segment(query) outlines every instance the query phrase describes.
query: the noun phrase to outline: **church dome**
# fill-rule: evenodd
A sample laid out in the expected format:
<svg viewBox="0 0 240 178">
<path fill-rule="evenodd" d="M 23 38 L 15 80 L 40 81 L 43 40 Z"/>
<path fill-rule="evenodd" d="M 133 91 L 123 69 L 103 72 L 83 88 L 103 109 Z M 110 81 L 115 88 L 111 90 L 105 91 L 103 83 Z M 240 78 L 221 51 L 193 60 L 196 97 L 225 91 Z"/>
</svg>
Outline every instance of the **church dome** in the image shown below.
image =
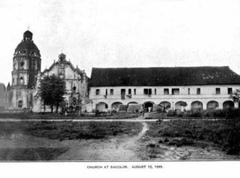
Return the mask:
<svg viewBox="0 0 240 178">
<path fill-rule="evenodd" d="M 33 32 L 31 32 L 27 30 L 28 31 L 25 31 L 23 35 L 23 39 L 18 45 L 15 50 L 15 56 L 16 54 L 20 54 L 33 55 L 41 57 L 40 56 L 40 52 L 38 48 L 34 43 L 32 39 L 33 34 L 31 33 Z"/>
</svg>

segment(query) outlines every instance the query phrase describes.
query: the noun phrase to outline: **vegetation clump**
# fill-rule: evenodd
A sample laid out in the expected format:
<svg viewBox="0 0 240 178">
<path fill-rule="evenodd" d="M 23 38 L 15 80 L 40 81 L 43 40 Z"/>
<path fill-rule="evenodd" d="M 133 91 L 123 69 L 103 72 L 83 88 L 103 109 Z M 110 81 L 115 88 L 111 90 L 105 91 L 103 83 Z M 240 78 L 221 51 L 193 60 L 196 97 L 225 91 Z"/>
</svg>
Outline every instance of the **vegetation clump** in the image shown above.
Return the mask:
<svg viewBox="0 0 240 178">
<path fill-rule="evenodd" d="M 158 143 L 162 143 L 170 145 L 179 146 L 193 146 L 198 144 L 198 142 L 208 142 L 213 144 L 221 148 L 229 154 L 240 154 L 240 119 L 237 117 L 233 117 L 229 114 L 227 118 L 225 119 L 214 121 L 216 120 L 199 120 L 195 119 L 183 120 L 171 120 L 160 125 L 153 123 L 149 123 L 149 129 L 146 134 L 151 137 L 162 137 L 161 141 Z M 234 116 L 236 114 L 232 113 Z"/>
<path fill-rule="evenodd" d="M 65 93 L 65 81 L 59 77 L 58 77 L 54 75 L 51 76 L 46 76 L 42 79 L 40 81 L 40 85 L 39 90 L 40 90 L 39 94 L 41 98 L 43 101 L 44 106 L 44 110 L 45 112 L 45 107 L 46 105 L 50 106 L 51 110 L 52 113 L 54 105 L 56 108 L 56 112 L 58 112 L 58 109 L 60 105 L 64 100 L 63 96 Z"/>
</svg>

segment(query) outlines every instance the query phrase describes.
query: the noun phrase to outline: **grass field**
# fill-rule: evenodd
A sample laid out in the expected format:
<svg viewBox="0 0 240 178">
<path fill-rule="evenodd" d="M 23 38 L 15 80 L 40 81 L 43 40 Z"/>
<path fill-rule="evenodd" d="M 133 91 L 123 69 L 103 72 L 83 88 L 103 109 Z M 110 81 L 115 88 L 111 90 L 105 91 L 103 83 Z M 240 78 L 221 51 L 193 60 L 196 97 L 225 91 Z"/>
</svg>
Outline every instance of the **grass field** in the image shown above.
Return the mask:
<svg viewBox="0 0 240 178">
<path fill-rule="evenodd" d="M 72 139 L 98 139 L 105 138 L 110 136 L 114 136 L 126 134 L 130 136 L 134 135 L 140 132 L 142 128 L 142 125 L 138 123 L 120 122 L 50 122 L 44 121 L 42 122 L 0 122 L 0 135 L 2 136 L 11 134 L 16 133 L 21 133 L 34 136 L 41 137 L 45 137 L 51 139 L 57 139 L 61 140 Z"/>
<path fill-rule="evenodd" d="M 52 122 L 48 121 L 36 122 L 0 122 L 0 160 L 53 160 L 57 159 L 62 160 L 101 160 L 124 161 L 128 160 L 132 161 L 151 160 L 159 161 L 164 160 L 197 160 L 238 159 L 239 151 L 240 133 L 239 122 L 233 122 L 225 120 L 213 121 L 192 119 L 194 120 L 171 120 L 164 122 L 121 122 L 117 121 L 111 122 L 78 122 L 64 121 Z M 235 155 L 234 157 L 228 157 L 225 153 Z"/>
<path fill-rule="evenodd" d="M 91 159 L 92 155 L 96 154 L 97 150 L 92 150 L 95 149 L 108 148 L 110 143 L 110 148 L 115 148 L 112 146 L 115 142 L 111 143 L 110 139 L 131 138 L 138 134 L 142 129 L 142 123 L 120 122 L 0 122 L 0 160 L 54 160 L 64 153 L 68 155 L 60 160 L 86 160 L 82 158 L 87 156 L 87 160 Z M 99 150 L 98 152 L 104 152 L 105 155 L 108 156 L 109 151 Z M 97 144 L 100 146 L 91 146 Z M 82 153 L 85 149 L 86 153 Z"/>
<path fill-rule="evenodd" d="M 162 138 L 158 141 L 161 143 L 165 143 L 169 145 L 184 146 L 198 146 L 205 147 L 209 144 L 203 144 L 206 143 L 211 143 L 225 151 L 229 154 L 239 154 L 240 148 L 240 125 L 238 120 L 220 120 L 216 121 L 200 120 L 192 119 L 194 120 L 173 120 L 159 124 L 153 123 L 149 123 L 149 129 L 146 134 L 147 135 L 153 138 Z"/>
<path fill-rule="evenodd" d="M 53 113 L 31 113 L 25 112 L 27 113 L 22 112 L 16 113 L 11 113 L 5 112 L 7 113 L 0 113 L 0 117 L 1 119 L 6 118 L 6 119 L 10 118 L 19 119 L 70 119 L 68 120 L 75 119 L 115 119 L 125 119 L 136 118 L 140 115 L 137 113 L 131 113 L 125 112 L 113 113 L 99 114 L 101 115 L 90 114 L 86 113 L 81 115 L 75 114 L 71 114 L 65 115 Z"/>
</svg>

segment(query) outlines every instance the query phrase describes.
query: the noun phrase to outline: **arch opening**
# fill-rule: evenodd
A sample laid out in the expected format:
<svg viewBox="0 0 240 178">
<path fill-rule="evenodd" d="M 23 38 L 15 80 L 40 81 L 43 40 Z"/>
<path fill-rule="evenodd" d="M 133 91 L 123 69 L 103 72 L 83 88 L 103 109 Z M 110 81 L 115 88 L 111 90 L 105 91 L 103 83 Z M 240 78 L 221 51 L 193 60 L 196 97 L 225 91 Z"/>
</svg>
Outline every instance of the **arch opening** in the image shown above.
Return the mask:
<svg viewBox="0 0 240 178">
<path fill-rule="evenodd" d="M 96 104 L 96 111 L 101 112 L 107 112 L 108 106 L 107 104 L 103 102 L 100 102 Z"/>
<path fill-rule="evenodd" d="M 203 103 L 199 101 L 195 101 L 191 103 L 191 110 L 194 112 L 199 112 L 203 110 Z"/>
<path fill-rule="evenodd" d="M 223 104 L 223 109 L 233 109 L 234 107 L 234 102 L 229 100 L 227 102 L 226 100 Z"/>
<path fill-rule="evenodd" d="M 114 102 L 113 104 L 112 102 L 111 109 L 114 111 L 119 111 L 121 105 L 124 105 L 120 102 Z"/>
<path fill-rule="evenodd" d="M 148 101 L 143 104 L 144 110 L 146 112 L 152 112 L 153 110 L 153 108 L 154 102 Z"/>
<path fill-rule="evenodd" d="M 142 111 L 142 105 L 137 103 L 138 102 L 133 101 L 131 103 L 130 101 L 127 105 L 128 109 L 127 107 L 127 112 L 132 112 L 136 113 Z"/>
<path fill-rule="evenodd" d="M 219 107 L 219 103 L 218 102 L 213 100 L 214 101 L 209 101 L 207 104 L 207 110 L 214 110 L 218 108 Z"/>
<path fill-rule="evenodd" d="M 179 101 L 175 103 L 175 109 L 180 111 L 184 111 L 186 109 L 187 103 L 183 101 Z"/>
<path fill-rule="evenodd" d="M 165 111 L 171 108 L 171 103 L 167 101 L 164 101 L 159 104 L 159 106 L 163 109 L 161 110 Z"/>
<path fill-rule="evenodd" d="M 24 83 L 24 78 L 22 77 L 20 77 L 20 84 L 23 85 Z"/>
</svg>

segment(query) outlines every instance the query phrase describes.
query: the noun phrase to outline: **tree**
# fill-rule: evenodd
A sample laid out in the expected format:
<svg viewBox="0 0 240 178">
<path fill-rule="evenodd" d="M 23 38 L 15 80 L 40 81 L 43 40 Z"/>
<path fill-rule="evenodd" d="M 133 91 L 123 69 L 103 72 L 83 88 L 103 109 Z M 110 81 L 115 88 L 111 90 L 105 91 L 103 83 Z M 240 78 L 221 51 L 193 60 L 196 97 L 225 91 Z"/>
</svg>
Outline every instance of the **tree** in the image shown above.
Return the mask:
<svg viewBox="0 0 240 178">
<path fill-rule="evenodd" d="M 227 116 L 226 125 L 228 129 L 228 133 L 226 139 L 226 145 L 228 148 L 228 154 L 239 154 L 240 150 L 240 122 L 239 118 L 240 114 L 239 108 L 238 110 L 232 110 L 228 111 Z M 233 102 L 235 102 L 239 103 L 240 101 L 240 89 L 236 89 L 231 95 Z"/>
<path fill-rule="evenodd" d="M 234 91 L 231 95 L 231 99 L 232 97 L 233 102 L 235 102 L 239 103 L 240 101 L 240 89 L 236 89 L 236 91 Z"/>
<path fill-rule="evenodd" d="M 65 81 L 62 79 L 54 75 L 50 76 L 46 76 L 42 79 L 40 81 L 40 89 L 39 87 L 40 92 L 40 96 L 43 102 L 44 106 L 44 113 L 45 111 L 45 107 L 46 105 L 50 106 L 51 110 L 52 113 L 53 111 L 53 107 L 56 106 L 56 114 L 58 111 L 58 109 L 60 105 L 60 103 L 64 101 L 64 97 L 63 96 L 65 93 Z"/>
</svg>

